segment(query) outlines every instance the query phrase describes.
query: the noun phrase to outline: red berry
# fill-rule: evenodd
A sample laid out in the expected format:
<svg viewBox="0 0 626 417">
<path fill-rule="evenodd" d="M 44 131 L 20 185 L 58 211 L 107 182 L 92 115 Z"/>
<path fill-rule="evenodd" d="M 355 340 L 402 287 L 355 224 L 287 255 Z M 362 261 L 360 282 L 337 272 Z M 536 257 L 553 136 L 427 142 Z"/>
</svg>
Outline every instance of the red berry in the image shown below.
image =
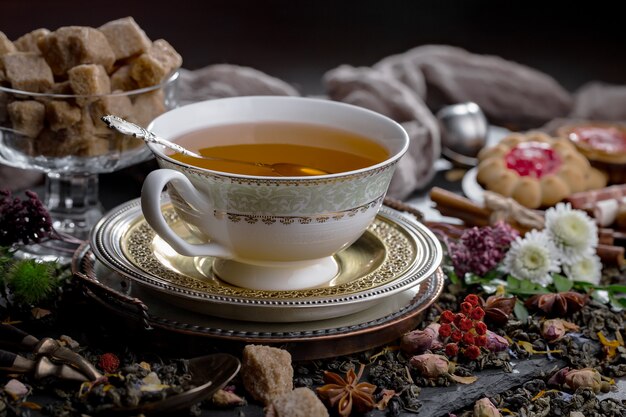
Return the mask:
<svg viewBox="0 0 626 417">
<path fill-rule="evenodd" d="M 465 315 L 469 315 L 472 311 L 473 307 L 469 302 L 462 302 L 460 308 L 461 312 L 465 314 Z"/>
<path fill-rule="evenodd" d="M 463 353 L 468 359 L 473 360 L 477 359 L 480 355 L 481 353 L 480 348 L 474 345 L 471 345 L 464 349 Z"/>
<path fill-rule="evenodd" d="M 101 354 L 98 365 L 105 373 L 112 373 L 118 369 L 120 362 L 118 358 L 115 354 L 111 353 L 106 353 L 102 355 Z"/>
<path fill-rule="evenodd" d="M 438 332 L 440 336 L 445 338 L 450 336 L 452 332 L 452 328 L 450 324 L 446 323 L 442 324 L 441 325 Z"/>
<path fill-rule="evenodd" d="M 462 332 L 458 330 L 454 330 L 451 334 L 450 337 L 452 341 L 457 342 L 461 341 L 463 337 L 463 336 Z"/>
<path fill-rule="evenodd" d="M 471 311 L 470 316 L 471 318 L 475 320 L 480 320 L 484 317 L 485 313 L 484 310 L 480 307 L 476 307 Z"/>
<path fill-rule="evenodd" d="M 453 357 L 457 356 L 459 349 L 457 344 L 455 343 L 448 343 L 445 347 L 445 352 L 448 357 Z"/>
<path fill-rule="evenodd" d="M 474 325 L 472 320 L 465 318 L 466 319 L 462 319 L 459 324 L 459 329 L 462 331 L 466 332 L 470 330 Z"/>
<path fill-rule="evenodd" d="M 475 345 L 481 347 L 486 346 L 487 343 L 487 339 L 486 335 L 479 335 L 475 337 Z"/>
<path fill-rule="evenodd" d="M 480 335 L 485 335 L 487 332 L 487 325 L 483 322 L 476 322 L 474 326 L 474 328 L 477 334 Z"/>
<path fill-rule="evenodd" d="M 444 324 L 453 322 L 455 317 L 454 313 L 449 310 L 444 310 L 446 311 L 443 311 L 440 317 L 440 323 Z"/>
<path fill-rule="evenodd" d="M 469 294 L 465 297 L 464 301 L 469 303 L 474 307 L 479 305 L 479 299 L 477 295 L 473 294 Z"/>
<path fill-rule="evenodd" d="M 463 342 L 469 345 L 471 345 L 475 344 L 475 340 L 474 335 L 468 332 L 463 335 Z"/>
<path fill-rule="evenodd" d="M 454 318 L 453 323 L 458 326 L 461 320 L 465 319 L 466 317 L 465 315 L 461 313 L 457 313 Z"/>
</svg>

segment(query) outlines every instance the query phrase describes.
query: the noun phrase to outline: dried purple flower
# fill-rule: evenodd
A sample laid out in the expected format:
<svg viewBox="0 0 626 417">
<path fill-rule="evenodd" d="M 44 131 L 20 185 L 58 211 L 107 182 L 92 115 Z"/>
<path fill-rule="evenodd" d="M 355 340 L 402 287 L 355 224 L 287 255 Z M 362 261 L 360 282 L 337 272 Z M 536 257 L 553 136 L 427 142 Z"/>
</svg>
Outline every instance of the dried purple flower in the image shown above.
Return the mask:
<svg viewBox="0 0 626 417">
<path fill-rule="evenodd" d="M 463 232 L 458 242 L 453 242 L 446 238 L 446 242 L 451 259 L 456 272 L 460 277 L 466 273 L 471 272 L 482 276 L 494 268 L 502 261 L 510 244 L 519 235 L 516 231 L 508 225 L 502 222 L 498 222 L 495 226 L 479 227 L 475 227 L 467 229 Z"/>
<path fill-rule="evenodd" d="M 49 213 L 36 194 L 31 191 L 26 191 L 27 200 L 22 200 L 17 197 L 13 197 L 10 191 L 6 190 L 0 190 L 0 246 L 10 246 L 16 243 L 28 244 L 33 243 L 37 243 L 47 238 L 54 238 L 56 236 Z"/>
<path fill-rule="evenodd" d="M 495 225 L 491 227 L 491 235 L 497 245 L 503 247 L 508 248 L 513 241 L 519 236 L 519 232 L 512 227 L 507 223 L 502 221 L 498 221 Z"/>
<path fill-rule="evenodd" d="M 509 347 L 509 342 L 503 337 L 487 329 L 486 338 L 486 348 L 493 352 L 499 352 L 505 350 Z"/>
</svg>

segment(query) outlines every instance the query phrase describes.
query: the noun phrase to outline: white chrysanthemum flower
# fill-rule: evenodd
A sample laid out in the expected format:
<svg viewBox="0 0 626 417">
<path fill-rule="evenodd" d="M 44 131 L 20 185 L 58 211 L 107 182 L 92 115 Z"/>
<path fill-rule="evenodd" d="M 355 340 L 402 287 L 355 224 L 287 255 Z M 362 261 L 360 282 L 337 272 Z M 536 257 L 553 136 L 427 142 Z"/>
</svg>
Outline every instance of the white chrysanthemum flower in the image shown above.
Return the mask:
<svg viewBox="0 0 626 417">
<path fill-rule="evenodd" d="M 585 257 L 593 254 L 598 243 L 597 226 L 593 219 L 584 212 L 585 211 L 572 209 L 570 203 L 560 203 L 553 207 L 545 211 L 545 230 L 548 236 L 558 251 L 559 260 L 565 264 L 572 264 L 577 262 Z"/>
<path fill-rule="evenodd" d="M 602 264 L 599 256 L 594 254 L 586 257 L 575 263 L 563 265 L 563 271 L 568 278 L 574 281 L 582 281 L 591 283 L 595 285 L 599 284 L 601 276 Z"/>
<path fill-rule="evenodd" d="M 556 272 L 560 271 L 557 253 L 553 245 L 545 233 L 534 230 L 527 233 L 524 238 L 518 237 L 512 244 L 504 259 L 503 264 L 505 271 L 511 275 L 519 279 L 526 279 L 542 285 L 547 285 L 553 282 L 550 272 Z"/>
</svg>

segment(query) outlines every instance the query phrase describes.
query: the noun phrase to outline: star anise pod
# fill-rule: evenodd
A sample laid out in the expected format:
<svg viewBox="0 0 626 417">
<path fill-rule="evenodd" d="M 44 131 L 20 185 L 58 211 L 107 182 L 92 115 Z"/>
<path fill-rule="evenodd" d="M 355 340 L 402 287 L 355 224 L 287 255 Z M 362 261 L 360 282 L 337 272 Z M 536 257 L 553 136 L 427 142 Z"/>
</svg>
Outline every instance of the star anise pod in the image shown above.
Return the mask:
<svg viewBox="0 0 626 417">
<path fill-rule="evenodd" d="M 570 315 L 582 309 L 589 299 L 589 295 L 571 291 L 565 292 L 542 294 L 538 294 L 531 297 L 524 304 L 530 309 L 540 310 L 551 316 L 561 316 Z"/>
<path fill-rule="evenodd" d="M 516 301 L 516 297 L 507 297 L 495 295 L 487 298 L 487 300 L 482 303 L 482 307 L 485 312 L 485 321 L 500 326 L 505 325 L 513 311 Z"/>
<path fill-rule="evenodd" d="M 339 416 L 343 417 L 347 417 L 351 414 L 353 409 L 358 413 L 365 413 L 373 409 L 375 405 L 373 394 L 377 387 L 375 385 L 365 382 L 358 382 L 362 375 L 365 366 L 361 364 L 358 374 L 356 374 L 352 368 L 346 373 L 345 379 L 335 373 L 327 371 L 324 372 L 325 385 L 317 389 L 317 393 L 325 404 L 330 408 L 336 409 Z"/>
</svg>

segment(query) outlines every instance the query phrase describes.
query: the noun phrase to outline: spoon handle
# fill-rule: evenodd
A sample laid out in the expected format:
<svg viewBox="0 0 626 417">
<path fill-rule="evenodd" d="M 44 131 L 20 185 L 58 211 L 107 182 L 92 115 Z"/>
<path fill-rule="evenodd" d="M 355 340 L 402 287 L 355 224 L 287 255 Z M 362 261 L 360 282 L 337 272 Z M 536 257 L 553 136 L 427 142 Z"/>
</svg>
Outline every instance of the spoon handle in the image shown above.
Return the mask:
<svg viewBox="0 0 626 417">
<path fill-rule="evenodd" d="M 180 146 L 176 143 L 170 142 L 157 136 L 152 132 L 147 130 L 144 128 L 126 120 L 114 115 L 107 115 L 100 118 L 106 123 L 108 127 L 113 129 L 125 135 L 143 139 L 145 142 L 158 144 L 164 146 L 177 152 L 185 155 L 197 158 L 204 158 L 203 156 Z"/>
</svg>

